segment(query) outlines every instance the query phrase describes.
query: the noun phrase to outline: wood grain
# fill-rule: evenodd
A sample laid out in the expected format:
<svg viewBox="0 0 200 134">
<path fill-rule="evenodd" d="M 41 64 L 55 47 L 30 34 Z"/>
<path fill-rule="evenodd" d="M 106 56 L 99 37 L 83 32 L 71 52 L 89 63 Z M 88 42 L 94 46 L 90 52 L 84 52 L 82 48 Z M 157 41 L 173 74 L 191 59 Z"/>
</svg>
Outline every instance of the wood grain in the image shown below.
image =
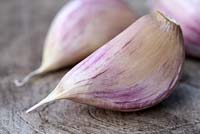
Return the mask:
<svg viewBox="0 0 200 134">
<path fill-rule="evenodd" d="M 37 102 L 44 97 L 56 86 L 60 79 L 67 71 L 64 70 L 39 78 L 23 87 L 17 88 L 12 83 L 13 79 L 21 78 L 26 74 L 39 66 L 41 59 L 43 43 L 48 28 L 51 21 L 57 12 L 67 1 L 63 0 L 0 0 L 0 134 L 60 134 L 73 133 L 77 134 L 81 133 L 104 134 L 114 134 L 118 133 L 123 134 L 129 133 L 142 134 L 157 134 L 161 133 L 166 134 L 200 134 L 200 62 L 196 59 L 187 59 L 185 63 L 182 78 L 180 83 L 173 94 L 170 97 L 160 104 L 149 109 L 137 112 L 125 113 L 116 112 L 100 109 L 85 105 L 78 104 L 67 100 L 56 101 L 48 105 L 46 105 L 29 114 L 25 114 L 25 110 Z M 143 2 L 145 1 L 129 0 L 130 4 L 140 9 L 139 7 L 144 7 Z M 140 14 L 144 14 L 147 10 L 139 10 Z"/>
</svg>

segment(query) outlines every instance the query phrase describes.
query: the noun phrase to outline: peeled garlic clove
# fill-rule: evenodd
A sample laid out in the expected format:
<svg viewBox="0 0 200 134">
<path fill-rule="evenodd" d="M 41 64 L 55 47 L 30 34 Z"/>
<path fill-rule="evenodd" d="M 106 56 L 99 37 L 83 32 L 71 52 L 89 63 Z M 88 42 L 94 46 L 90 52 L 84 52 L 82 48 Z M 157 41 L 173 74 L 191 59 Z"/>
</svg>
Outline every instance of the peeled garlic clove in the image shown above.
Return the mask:
<svg viewBox="0 0 200 134">
<path fill-rule="evenodd" d="M 200 58 L 200 16 L 199 18 L 200 10 L 200 0 L 174 0 L 173 2 L 169 0 L 152 0 L 152 7 L 154 10 L 158 10 L 163 12 L 166 15 L 175 18 L 178 23 L 180 23 L 183 33 L 185 44 L 187 54 L 191 55 L 192 56 Z"/>
<path fill-rule="evenodd" d="M 115 36 L 121 32 L 131 24 L 136 18 L 134 14 L 127 4 L 120 0 L 75 0 L 65 6 L 58 14 L 52 24 L 46 39 L 41 67 L 34 72 L 30 74 L 21 81 L 17 81 L 15 82 L 17 86 L 21 86 L 34 76 L 42 74 L 62 68 L 66 66 L 72 65 L 78 62 L 86 57 L 98 48 L 110 40 Z"/>
<path fill-rule="evenodd" d="M 152 106 L 160 102 L 168 96 L 172 92 L 180 74 L 184 60 L 183 39 L 181 30 L 179 26 L 158 12 L 154 12 L 141 18 L 112 40 L 103 46 L 87 58 L 81 62 L 65 75 L 56 88 L 42 101 L 28 110 L 27 112 L 29 112 L 41 105 L 58 99 L 69 99 L 77 102 L 91 105 L 107 109 L 122 111 L 134 111 L 144 109 Z"/>
</svg>

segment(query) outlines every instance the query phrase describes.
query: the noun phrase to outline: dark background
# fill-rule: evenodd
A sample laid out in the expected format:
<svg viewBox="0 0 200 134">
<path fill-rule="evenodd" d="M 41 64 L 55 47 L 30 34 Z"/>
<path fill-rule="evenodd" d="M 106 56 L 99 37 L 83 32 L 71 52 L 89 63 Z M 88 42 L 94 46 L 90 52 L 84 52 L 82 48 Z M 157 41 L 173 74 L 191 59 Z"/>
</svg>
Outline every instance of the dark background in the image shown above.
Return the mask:
<svg viewBox="0 0 200 134">
<path fill-rule="evenodd" d="M 113 112 L 75 103 L 67 100 L 57 101 L 39 108 L 29 114 L 25 114 L 25 110 L 46 96 L 57 84 L 66 71 L 65 70 L 45 76 L 27 84 L 23 87 L 18 88 L 14 86 L 12 82 L 14 79 L 21 78 L 26 74 L 39 66 L 41 59 L 43 43 L 49 26 L 53 18 L 67 0 L 0 0 L 0 134 L 46 134 L 87 133 L 100 134 L 105 133 L 110 134 L 123 133 L 136 133 L 138 134 L 143 133 L 152 134 L 156 133 L 177 134 L 200 134 L 200 61 L 195 59 L 187 58 L 184 67 L 182 78 L 180 83 L 173 94 L 170 97 L 160 104 L 152 108 L 138 112 L 128 113 Z M 136 8 L 140 15 L 144 14 L 148 11 L 145 7 L 143 0 L 129 0 L 129 3 Z"/>
</svg>

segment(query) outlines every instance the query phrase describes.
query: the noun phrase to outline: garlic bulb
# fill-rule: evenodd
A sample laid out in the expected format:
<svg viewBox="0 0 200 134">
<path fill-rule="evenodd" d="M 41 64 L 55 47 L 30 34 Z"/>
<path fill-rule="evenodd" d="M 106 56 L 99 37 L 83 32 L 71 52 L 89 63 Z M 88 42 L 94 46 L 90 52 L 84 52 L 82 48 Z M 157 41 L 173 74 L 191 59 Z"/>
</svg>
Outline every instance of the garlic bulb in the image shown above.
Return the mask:
<svg viewBox="0 0 200 134">
<path fill-rule="evenodd" d="M 155 12 L 141 18 L 112 40 L 103 46 L 77 65 L 65 75 L 58 85 L 47 97 L 26 112 L 29 112 L 41 105 L 58 99 L 69 99 L 76 102 L 87 104 L 102 108 L 120 111 L 134 111 L 144 109 L 152 106 L 160 102 L 168 96 L 173 90 L 181 71 L 184 59 L 184 54 L 182 33 L 180 27 L 160 13 L 159 12 Z"/>
<path fill-rule="evenodd" d="M 183 31 L 184 40 L 185 42 L 186 52 L 190 55 L 200 58 L 200 16 L 199 18 L 200 10 L 200 0 L 172 0 L 174 1 L 168 0 L 153 0 L 152 2 L 152 6 L 154 10 L 158 10 L 164 13 L 164 14 L 173 18 L 180 24 Z"/>
<path fill-rule="evenodd" d="M 75 0 L 68 4 L 58 13 L 51 26 L 48 34 L 46 40 L 44 48 L 42 63 L 40 67 L 35 71 L 31 73 L 21 81 L 15 81 L 17 86 L 21 86 L 34 76 L 42 74 L 62 68 L 67 66 L 72 65 L 78 62 L 86 57 L 98 48 L 110 40 L 130 25 L 136 18 L 134 14 L 127 4 L 120 0 Z"/>
</svg>

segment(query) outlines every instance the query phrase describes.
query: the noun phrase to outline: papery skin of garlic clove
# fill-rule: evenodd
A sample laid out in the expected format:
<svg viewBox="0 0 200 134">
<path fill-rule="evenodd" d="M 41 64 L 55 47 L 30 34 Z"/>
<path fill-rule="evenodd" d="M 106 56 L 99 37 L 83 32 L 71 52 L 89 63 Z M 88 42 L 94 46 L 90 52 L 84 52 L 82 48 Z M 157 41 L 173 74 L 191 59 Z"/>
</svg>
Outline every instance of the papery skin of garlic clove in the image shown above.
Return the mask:
<svg viewBox="0 0 200 134">
<path fill-rule="evenodd" d="M 43 52 L 42 64 L 37 70 L 31 73 L 21 81 L 14 81 L 18 87 L 23 85 L 34 76 L 57 70 L 75 64 L 83 59 L 121 32 L 136 20 L 136 16 L 133 10 L 129 8 L 127 4 L 121 0 L 74 0 L 69 4 L 65 5 L 61 11 L 57 15 L 52 23 L 52 24 L 47 35 Z"/>
<path fill-rule="evenodd" d="M 187 54 L 192 56 L 195 57 L 200 58 L 200 16 L 199 18 L 200 10 L 200 1 L 198 0 L 173 0 L 173 2 L 170 0 L 151 0 L 151 6 L 154 10 L 158 10 L 164 13 L 164 14 L 173 18 L 180 24 L 183 31 L 184 40 L 185 42 L 185 46 Z"/>
<path fill-rule="evenodd" d="M 154 12 L 141 18 L 116 37 L 96 51 L 77 65 L 63 77 L 58 85 L 47 97 L 27 111 L 27 113 L 31 111 L 45 103 L 59 99 L 68 99 L 77 102 L 95 106 L 101 108 L 119 111 L 126 111 L 124 112 L 141 110 L 152 106 L 160 102 L 172 93 L 180 75 L 185 55 L 184 57 L 183 39 L 181 30 L 179 26 L 167 18 L 159 12 Z"/>
</svg>

